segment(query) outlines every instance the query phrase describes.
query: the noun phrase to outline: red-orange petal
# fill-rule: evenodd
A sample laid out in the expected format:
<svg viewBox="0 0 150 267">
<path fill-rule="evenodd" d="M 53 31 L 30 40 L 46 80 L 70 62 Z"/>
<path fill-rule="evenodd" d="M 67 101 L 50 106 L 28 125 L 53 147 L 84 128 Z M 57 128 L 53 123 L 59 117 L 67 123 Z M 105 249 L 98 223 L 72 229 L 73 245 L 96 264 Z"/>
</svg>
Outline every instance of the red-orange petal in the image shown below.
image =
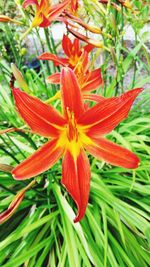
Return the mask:
<svg viewBox="0 0 150 267">
<path fill-rule="evenodd" d="M 105 101 L 105 98 L 99 95 L 95 94 L 85 94 L 84 92 L 83 97 L 85 100 L 88 100 L 96 102 L 100 102 L 98 103 Z"/>
<path fill-rule="evenodd" d="M 74 73 L 71 69 L 67 68 L 63 68 L 61 72 L 61 90 L 63 106 L 64 112 L 67 117 L 67 110 L 74 113 L 76 119 L 83 114 L 84 108 L 83 101 L 78 83 Z"/>
<path fill-rule="evenodd" d="M 84 49 L 87 53 L 91 52 L 92 49 L 93 51 L 94 47 L 92 44 L 88 44 L 83 47 Z"/>
<path fill-rule="evenodd" d="M 114 97 L 106 99 L 97 104 L 83 114 L 83 116 L 79 118 L 78 123 L 84 125 L 89 125 L 89 128 L 87 134 L 94 137 L 94 136 L 98 136 L 104 134 L 106 134 L 111 131 L 123 120 L 127 117 L 130 109 L 134 101 L 137 96 L 143 89 L 139 88 L 131 90 L 125 93 L 119 97 Z"/>
<path fill-rule="evenodd" d="M 80 85 L 82 92 L 84 92 L 84 94 L 89 91 L 95 90 L 97 87 L 102 85 L 103 83 L 103 79 L 102 79 L 100 70 L 98 69 L 99 70 L 95 70 L 90 73 L 87 74 L 87 81 L 86 79 L 84 83 L 83 81 L 83 85 Z M 59 84 L 60 82 L 60 73 L 55 73 L 47 77 L 46 81 L 49 83 L 55 84 Z M 95 98 L 92 94 L 93 98 L 89 99 L 90 95 L 87 95 L 87 100 L 88 99 L 98 102 L 99 101 L 102 97 L 97 96 L 99 95 L 94 95 L 96 96 Z M 77 72 L 76 70 L 75 72 Z M 96 99 L 97 97 L 97 101 Z M 98 99 L 99 97 L 99 100 Z M 96 100 L 93 100 L 94 99 Z"/>
<path fill-rule="evenodd" d="M 39 25 L 39 27 L 45 28 L 49 26 L 51 23 L 51 22 L 48 18 L 47 19 L 43 13 L 41 13 L 42 21 Z"/>
<path fill-rule="evenodd" d="M 63 36 L 62 45 L 63 49 L 65 53 L 68 57 L 69 58 L 75 58 L 77 55 L 79 58 L 82 52 L 80 48 L 79 41 L 76 37 L 72 42 L 67 35 L 65 35 Z"/>
<path fill-rule="evenodd" d="M 79 0 L 71 0 L 71 9 L 72 11 L 76 11 L 78 8 L 78 4 L 79 6 L 78 1 Z"/>
<path fill-rule="evenodd" d="M 43 10 L 46 11 L 51 7 L 51 4 L 49 0 L 40 0 L 39 3 L 39 7 L 42 12 Z"/>
<path fill-rule="evenodd" d="M 60 65 L 64 66 L 68 65 L 68 59 L 62 58 L 48 52 L 46 52 L 42 54 L 37 58 L 40 60 L 48 60 L 53 61 L 55 65 Z"/>
<path fill-rule="evenodd" d="M 58 136 L 58 133 L 57 126 L 63 126 L 65 123 L 65 119 L 51 106 L 44 103 L 37 98 L 30 96 L 24 92 L 23 92 L 17 88 L 13 88 L 15 89 L 12 89 L 15 101 L 15 103 L 19 113 L 24 120 L 30 127 L 34 132 L 40 135 L 47 137 L 54 137 Z"/>
<path fill-rule="evenodd" d="M 47 18 L 51 21 L 52 21 L 58 17 L 63 11 L 67 6 L 69 4 L 70 0 L 65 0 L 61 3 L 60 4 L 56 4 L 50 7 L 49 14 L 49 18 Z"/>
<path fill-rule="evenodd" d="M 62 183 L 66 188 L 69 193 L 75 202 L 78 208 L 78 213 L 75 219 L 74 218 L 74 222 L 76 222 L 80 221 L 83 217 L 85 213 L 88 202 L 90 186 L 90 168 L 89 161 L 87 157 L 84 152 L 84 151 L 81 150 L 79 155 L 76 160 L 74 159 L 69 151 L 67 151 L 63 160 L 62 165 Z"/>
<path fill-rule="evenodd" d="M 49 83 L 55 84 L 59 84 L 60 82 L 60 73 L 55 73 L 51 75 L 46 78 L 46 81 Z"/>
<path fill-rule="evenodd" d="M 82 53 L 80 49 L 79 39 L 77 38 L 75 38 L 73 42 L 72 50 L 72 54 L 73 56 L 78 55 L 79 57 L 81 53 Z"/>
<path fill-rule="evenodd" d="M 102 160 L 113 165 L 123 167 L 123 168 L 134 169 L 138 167 L 140 161 L 138 157 L 133 153 L 127 149 L 120 146 L 104 138 L 92 138 L 93 142 L 94 140 L 95 145 L 85 145 L 85 147 L 90 154 L 91 154 L 98 159 Z"/>
<path fill-rule="evenodd" d="M 32 5 L 33 5 L 33 4 L 38 6 L 38 1 L 36 0 L 25 0 L 22 5 L 24 7 L 22 8 L 27 8 L 27 6 Z"/>
<path fill-rule="evenodd" d="M 85 78 L 85 83 L 82 88 L 82 89 L 85 93 L 85 91 L 90 91 L 95 90 L 95 89 L 103 84 L 103 80 L 101 74 L 101 70 L 99 69 L 97 69 L 87 74 L 87 81 Z"/>
<path fill-rule="evenodd" d="M 85 76 L 85 79 L 87 74 L 89 70 L 89 59 L 87 51 L 83 50 L 83 52 L 82 52 L 80 57 L 78 61 L 80 66 L 81 63 L 82 66 L 80 75 L 81 75 Z M 77 67 L 78 70 L 78 63 L 76 67 Z"/>
<path fill-rule="evenodd" d="M 72 43 L 68 36 L 64 34 L 63 36 L 62 43 L 62 47 L 66 55 L 69 57 L 71 56 L 72 47 Z"/>
<path fill-rule="evenodd" d="M 63 147 L 61 147 L 57 145 L 58 140 L 56 139 L 51 141 L 50 141 L 45 144 L 35 152 L 29 157 L 12 170 L 12 174 L 15 179 L 18 180 L 23 180 L 31 178 L 36 176 L 42 173 L 47 170 L 55 164 L 59 159 L 62 155 L 64 151 Z"/>
</svg>

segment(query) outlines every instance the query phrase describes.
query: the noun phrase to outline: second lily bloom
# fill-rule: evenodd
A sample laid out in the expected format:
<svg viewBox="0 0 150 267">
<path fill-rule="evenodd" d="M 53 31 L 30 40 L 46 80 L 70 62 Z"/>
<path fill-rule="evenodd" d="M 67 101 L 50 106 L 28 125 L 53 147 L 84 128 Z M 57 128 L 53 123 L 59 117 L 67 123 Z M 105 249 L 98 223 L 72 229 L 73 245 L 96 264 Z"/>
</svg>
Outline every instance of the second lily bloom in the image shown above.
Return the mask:
<svg viewBox="0 0 150 267">
<path fill-rule="evenodd" d="M 103 84 L 103 82 L 100 68 L 94 70 L 90 70 L 89 55 L 90 51 L 94 48 L 92 45 L 88 45 L 82 46 L 80 44 L 79 39 L 75 38 L 73 42 L 67 35 L 64 35 L 63 38 L 62 43 L 62 47 L 66 56 L 67 57 L 60 57 L 51 53 L 44 53 L 38 57 L 41 60 L 48 60 L 53 61 L 56 66 L 60 65 L 61 66 L 66 66 L 71 68 L 74 72 L 78 81 L 80 88 L 84 94 L 87 92 L 95 90 L 95 89 Z M 47 78 L 47 82 L 50 83 L 59 84 L 60 82 L 60 73 L 55 73 L 53 74 Z"/>
</svg>

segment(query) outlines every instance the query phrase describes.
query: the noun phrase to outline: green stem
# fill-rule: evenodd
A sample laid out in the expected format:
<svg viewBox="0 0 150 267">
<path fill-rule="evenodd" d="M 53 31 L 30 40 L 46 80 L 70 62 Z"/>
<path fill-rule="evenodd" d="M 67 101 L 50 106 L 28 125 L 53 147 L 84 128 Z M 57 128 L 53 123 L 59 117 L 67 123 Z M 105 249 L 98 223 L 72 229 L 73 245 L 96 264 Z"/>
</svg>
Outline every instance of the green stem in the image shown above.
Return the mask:
<svg viewBox="0 0 150 267">
<path fill-rule="evenodd" d="M 136 64 L 136 60 L 134 60 L 134 70 L 132 84 L 132 88 L 134 88 L 136 75 L 136 71 L 137 69 Z M 135 30 L 135 48 L 137 45 L 137 34 Z"/>
<path fill-rule="evenodd" d="M 51 43 L 49 39 L 49 33 L 48 29 L 43 28 L 45 29 L 44 30 L 46 41 L 48 48 L 51 53 L 54 53 Z M 51 74 L 55 72 L 56 72 L 54 64 L 52 66 L 52 72 L 50 67 L 47 60 L 46 63 L 47 61 L 46 65 L 47 64 L 48 71 L 50 75 Z M 52 87 L 53 96 L 56 92 L 55 85 L 51 84 L 51 89 Z"/>
<path fill-rule="evenodd" d="M 15 59 L 15 61 L 19 67 L 18 54 L 18 53 L 15 47 L 15 44 L 13 39 L 13 35 L 8 25 L 5 25 L 5 29 L 7 33 L 6 36 L 7 39 L 9 43 L 13 54 Z"/>
<path fill-rule="evenodd" d="M 115 19 L 116 27 L 115 36 L 114 40 L 115 38 L 114 43 L 115 49 L 115 53 L 117 56 L 117 52 L 118 40 L 118 35 L 119 37 L 118 29 L 117 24 L 118 26 L 117 22 L 118 18 L 118 12 L 119 11 L 115 10 Z M 117 72 L 116 79 L 116 83 L 115 96 L 118 95 L 119 86 L 118 79 L 118 70 L 119 68 L 118 63 L 118 59 L 116 55 L 116 60 L 117 58 L 116 63 L 117 67 L 116 65 Z"/>
<path fill-rule="evenodd" d="M 39 29 L 35 28 L 38 39 L 40 42 L 41 47 L 42 49 L 43 54 L 45 50 L 44 45 L 38 30 Z M 37 54 L 38 54 L 38 49 L 36 45 Z M 36 42 L 34 43 L 36 44 Z"/>
<path fill-rule="evenodd" d="M 44 82 L 45 86 L 45 88 L 47 88 L 46 81 L 45 82 L 46 78 L 45 73 L 43 65 L 43 62 L 42 61 L 38 61 L 40 62 L 40 65 L 43 71 L 42 72 Z M 32 30 L 32 36 L 33 40 L 37 55 L 39 55 L 39 49 L 38 49 L 34 35 L 34 33 Z M 43 43 L 40 37 L 40 35 L 36 27 L 36 32 L 38 39 L 40 42 L 42 50 L 44 53 L 44 48 Z M 48 90 L 46 90 L 46 93 L 49 98 Z"/>
<path fill-rule="evenodd" d="M 122 49 L 124 46 L 123 32 L 124 28 L 124 8 L 125 7 L 121 6 L 121 12 L 122 16 L 121 25 L 121 51 L 122 53 Z M 121 82 L 120 80 L 121 86 L 121 90 L 123 94 L 124 92 L 124 75 L 123 71 L 124 73 L 123 68 L 123 62 L 121 62 Z"/>
<path fill-rule="evenodd" d="M 56 47 L 52 33 L 53 32 L 49 29 L 48 28 L 48 32 L 50 36 L 51 46 L 53 50 L 53 53 L 56 54 L 57 54 Z"/>
<path fill-rule="evenodd" d="M 49 40 L 49 34 L 48 29 L 45 29 L 44 27 L 44 31 L 46 40 L 47 46 L 50 52 L 53 53 L 53 48 L 52 50 L 51 44 Z"/>
</svg>

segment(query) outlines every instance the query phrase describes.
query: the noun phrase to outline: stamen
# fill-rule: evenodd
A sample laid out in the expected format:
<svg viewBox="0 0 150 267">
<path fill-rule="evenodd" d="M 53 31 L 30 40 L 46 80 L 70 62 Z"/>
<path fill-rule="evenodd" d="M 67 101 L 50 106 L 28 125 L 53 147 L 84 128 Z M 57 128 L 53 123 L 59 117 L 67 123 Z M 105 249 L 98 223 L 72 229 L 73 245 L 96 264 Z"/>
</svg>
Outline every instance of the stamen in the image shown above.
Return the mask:
<svg viewBox="0 0 150 267">
<path fill-rule="evenodd" d="M 74 114 L 72 111 L 71 113 L 68 106 L 66 109 L 66 111 L 68 120 L 67 131 L 67 136 L 69 140 L 70 141 L 75 140 L 77 143 L 78 139 L 78 131 L 76 125 L 77 125 L 76 122 L 74 115 Z"/>
</svg>

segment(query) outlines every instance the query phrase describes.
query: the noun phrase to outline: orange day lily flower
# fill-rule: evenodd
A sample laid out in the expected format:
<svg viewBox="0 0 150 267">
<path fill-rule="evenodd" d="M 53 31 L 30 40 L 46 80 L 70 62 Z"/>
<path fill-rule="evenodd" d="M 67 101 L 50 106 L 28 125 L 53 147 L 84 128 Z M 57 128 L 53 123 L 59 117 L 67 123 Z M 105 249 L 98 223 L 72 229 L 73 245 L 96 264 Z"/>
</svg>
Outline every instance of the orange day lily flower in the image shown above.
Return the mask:
<svg viewBox="0 0 150 267">
<path fill-rule="evenodd" d="M 30 5 L 35 5 L 36 9 L 35 17 L 34 18 L 31 25 L 31 28 L 38 26 L 41 27 L 47 27 L 50 25 L 52 21 L 57 19 L 58 17 L 66 7 L 70 1 L 71 0 L 66 0 L 63 2 L 59 4 L 52 5 L 50 0 L 40 0 L 40 2 L 37 1 L 39 0 L 25 0 L 23 4 L 23 8 L 25 8 Z"/>
<path fill-rule="evenodd" d="M 89 68 L 90 66 L 88 58 L 89 53 L 93 48 L 93 46 L 91 45 L 80 46 L 79 39 L 75 38 L 74 41 L 70 41 L 72 40 L 66 35 L 63 36 L 62 45 L 63 49 L 67 57 L 65 58 L 60 57 L 51 53 L 44 53 L 39 56 L 38 59 L 43 60 L 50 60 L 54 62 L 55 66 L 59 65 L 66 66 L 67 66 L 73 69 L 78 81 L 80 88 L 83 92 L 87 92 L 93 90 L 94 90 L 98 87 L 103 84 L 103 82 L 100 68 L 90 71 Z M 60 83 L 60 73 L 54 73 L 47 78 L 47 82 L 49 83 L 58 84 Z"/>
<path fill-rule="evenodd" d="M 55 66 L 61 65 L 63 66 L 67 66 L 73 69 L 78 63 L 83 52 L 84 51 L 86 51 L 88 53 L 95 47 L 91 45 L 80 46 L 80 43 L 78 38 L 76 38 L 72 41 L 68 36 L 64 34 L 63 37 L 62 42 L 62 46 L 63 50 L 66 55 L 66 58 L 63 58 L 48 52 L 46 52 L 42 54 L 38 57 L 38 59 L 43 60 L 51 60 L 54 62 Z"/>
<path fill-rule="evenodd" d="M 51 106 L 44 103 L 37 98 L 29 95 L 21 91 L 17 88 L 12 89 L 17 109 L 23 119 L 35 133 L 51 139 L 29 157 L 12 170 L 13 177 L 18 180 L 28 179 L 40 174 L 52 167 L 63 155 L 62 166 L 62 182 L 77 205 L 78 209 L 78 213 L 73 222 L 77 222 L 83 218 L 88 202 L 90 186 L 90 166 L 88 158 L 86 155 L 85 150 L 98 159 L 103 160 L 113 165 L 133 169 L 138 167 L 139 159 L 134 153 L 106 139 L 104 136 L 115 128 L 122 120 L 126 118 L 133 102 L 136 97 L 143 89 L 136 89 L 129 91 L 121 96 L 104 99 L 86 111 L 84 107 L 82 95 L 73 71 L 68 68 L 63 68 L 61 72 L 61 94 L 63 115 L 62 115 Z"/>
</svg>

